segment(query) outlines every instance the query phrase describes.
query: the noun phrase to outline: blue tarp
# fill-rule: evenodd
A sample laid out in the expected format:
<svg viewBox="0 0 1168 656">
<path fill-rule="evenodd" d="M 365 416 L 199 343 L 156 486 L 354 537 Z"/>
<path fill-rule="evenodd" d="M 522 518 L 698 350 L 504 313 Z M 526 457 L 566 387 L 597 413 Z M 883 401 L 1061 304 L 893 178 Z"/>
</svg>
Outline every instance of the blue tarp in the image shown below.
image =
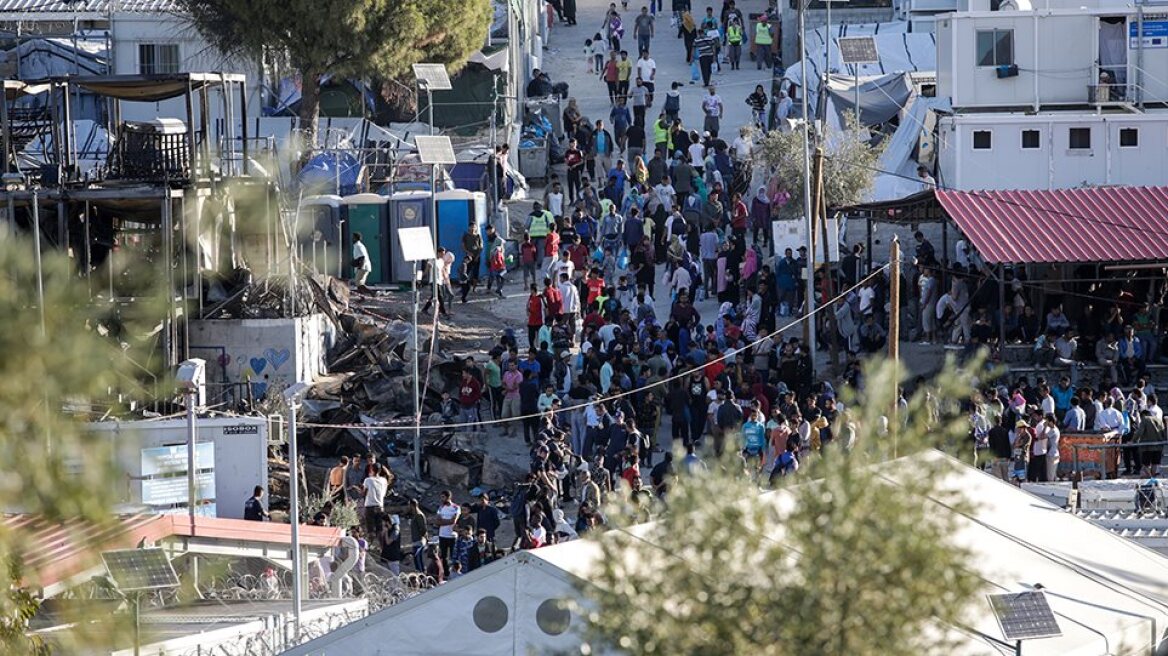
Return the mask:
<svg viewBox="0 0 1168 656">
<path fill-rule="evenodd" d="M 301 170 L 298 177 L 299 185 L 308 193 L 321 194 L 325 193 L 343 196 L 360 193 L 359 184 L 361 179 L 362 165 L 355 155 L 344 152 L 325 152 L 312 157 Z"/>
</svg>

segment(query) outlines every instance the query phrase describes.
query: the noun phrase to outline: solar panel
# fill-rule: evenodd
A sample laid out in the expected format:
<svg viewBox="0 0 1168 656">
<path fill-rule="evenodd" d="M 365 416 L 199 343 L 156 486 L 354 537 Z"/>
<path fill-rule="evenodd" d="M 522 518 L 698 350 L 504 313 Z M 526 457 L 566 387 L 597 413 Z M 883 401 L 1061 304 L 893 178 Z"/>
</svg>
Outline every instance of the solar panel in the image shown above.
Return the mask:
<svg viewBox="0 0 1168 656">
<path fill-rule="evenodd" d="M 158 547 L 148 549 L 134 549 L 110 551 L 102 553 L 102 558 L 114 584 L 119 590 L 124 592 L 179 587 L 180 582 L 165 552 Z"/>
<path fill-rule="evenodd" d="M 1055 637 L 1063 634 L 1043 592 L 1039 591 L 1025 591 L 1020 593 L 988 595 L 988 599 L 992 609 L 1007 640 L 1020 640 Z"/>
<path fill-rule="evenodd" d="M 418 83 L 429 91 L 444 90 L 451 90 L 452 86 L 445 65 L 437 63 L 418 63 L 413 65 L 413 69 L 415 77 Z"/>
<path fill-rule="evenodd" d="M 872 36 L 856 36 L 854 37 L 841 37 L 837 39 L 841 60 L 844 64 L 851 65 L 880 63 L 875 40 Z"/>
<path fill-rule="evenodd" d="M 450 139 L 446 136 L 420 136 L 415 136 L 415 142 L 421 162 L 425 164 L 456 164 L 457 162 Z"/>
</svg>

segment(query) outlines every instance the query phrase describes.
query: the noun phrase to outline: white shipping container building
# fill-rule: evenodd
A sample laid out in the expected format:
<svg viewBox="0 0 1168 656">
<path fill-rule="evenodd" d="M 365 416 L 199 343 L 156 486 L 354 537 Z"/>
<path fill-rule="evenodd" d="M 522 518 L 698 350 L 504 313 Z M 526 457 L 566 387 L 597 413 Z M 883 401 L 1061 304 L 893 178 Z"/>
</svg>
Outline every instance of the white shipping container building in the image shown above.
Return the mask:
<svg viewBox="0 0 1168 656">
<path fill-rule="evenodd" d="M 187 447 L 188 430 L 186 419 L 99 422 L 88 425 L 88 429 L 99 435 L 106 435 L 113 443 L 117 466 L 125 475 L 126 485 L 119 500 L 128 507 L 149 513 L 186 513 L 188 508 Z M 253 417 L 199 417 L 196 423 L 198 437 L 196 454 L 199 513 L 217 517 L 243 519 L 244 502 L 251 496 L 256 485 L 268 489 L 267 446 L 269 431 L 266 419 Z"/>
<path fill-rule="evenodd" d="M 1106 185 L 1165 185 L 1168 144 L 1168 7 L 1156 14 L 1154 8 L 1099 0 L 1053 0 L 1031 4 L 1026 0 L 961 0 L 957 13 L 939 15 L 936 20 L 937 50 L 937 97 L 951 101 L 952 113 L 940 114 L 937 123 L 937 180 L 941 186 L 965 190 L 994 189 L 1051 189 Z"/>
</svg>

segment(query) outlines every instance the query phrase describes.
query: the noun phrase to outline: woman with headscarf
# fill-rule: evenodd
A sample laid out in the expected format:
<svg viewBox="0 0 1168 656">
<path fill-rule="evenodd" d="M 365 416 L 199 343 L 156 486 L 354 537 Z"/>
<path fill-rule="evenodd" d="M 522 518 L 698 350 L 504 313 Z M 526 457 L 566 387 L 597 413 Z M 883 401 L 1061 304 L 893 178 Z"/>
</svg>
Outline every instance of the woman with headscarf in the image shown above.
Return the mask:
<svg viewBox="0 0 1168 656">
<path fill-rule="evenodd" d="M 681 264 L 686 253 L 685 247 L 678 236 L 674 235 L 670 237 L 669 246 L 667 250 L 668 273 L 672 274 L 673 270 Z"/>
<path fill-rule="evenodd" d="M 758 246 L 760 242 L 760 232 L 762 236 L 761 241 L 768 247 L 771 255 L 773 255 L 773 246 L 771 224 L 771 204 L 765 186 L 760 186 L 751 202 L 750 213 L 753 244 Z"/>
<path fill-rule="evenodd" d="M 582 119 L 582 115 L 577 104 L 577 99 L 573 97 L 568 99 L 568 104 L 563 113 L 563 128 L 566 134 L 572 135 L 576 133 L 579 124 Z"/>
<path fill-rule="evenodd" d="M 648 176 L 648 171 L 647 166 L 642 156 L 640 155 L 634 157 L 632 163 L 632 179 L 639 185 L 647 184 Z"/>
<path fill-rule="evenodd" d="M 715 335 L 719 349 L 722 350 L 726 348 L 726 330 L 728 325 L 732 324 L 733 320 L 732 314 L 733 312 L 733 304 L 729 302 L 722 302 L 719 308 L 718 315 L 714 323 Z"/>
<path fill-rule="evenodd" d="M 754 278 L 759 270 L 759 261 L 757 252 L 754 248 L 750 248 L 746 251 L 741 270 L 741 278 L 746 284 L 748 289 L 754 287 Z"/>
</svg>

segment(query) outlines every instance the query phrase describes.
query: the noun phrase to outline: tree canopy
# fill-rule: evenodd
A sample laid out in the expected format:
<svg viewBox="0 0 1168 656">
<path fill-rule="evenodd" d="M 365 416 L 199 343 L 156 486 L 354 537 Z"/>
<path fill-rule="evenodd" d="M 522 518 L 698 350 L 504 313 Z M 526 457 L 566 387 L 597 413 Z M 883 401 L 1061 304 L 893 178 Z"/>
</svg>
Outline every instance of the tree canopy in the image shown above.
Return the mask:
<svg viewBox="0 0 1168 656">
<path fill-rule="evenodd" d="M 110 527 L 112 509 L 119 500 L 117 482 L 126 480 L 116 473 L 109 440 L 84 431 L 82 411 L 103 405 L 113 390 L 127 389 L 138 372 L 113 337 L 119 334 L 131 342 L 147 334 L 161 312 L 147 289 L 126 290 L 141 301 L 128 308 L 91 301 L 87 287 L 75 274 L 71 260 L 55 250 L 43 253 L 44 313 L 37 298 L 38 277 L 32 241 L 21 235 L 0 240 L 0 352 L 0 451 L 5 455 L 0 487 L 0 505 L 7 512 L 25 512 L 49 523 L 72 526 L 79 541 Z M 21 522 L 0 524 L 0 587 L 7 592 L 0 595 L 0 653 L 43 654 L 47 645 L 25 631 L 39 604 L 31 592 L 41 586 L 37 573 L 26 568 L 24 555 L 47 547 L 35 528 Z M 100 627 L 80 620 L 70 632 L 60 632 L 51 639 L 61 653 L 81 653 L 109 641 L 121 629 L 119 615 Z M 97 552 L 89 553 L 89 564 L 99 564 Z"/>
<path fill-rule="evenodd" d="M 484 44 L 491 21 L 490 0 L 380 0 L 180 0 L 198 30 L 218 51 L 231 56 L 246 56 L 258 61 L 264 58 L 285 58 L 302 77 L 301 123 L 311 140 L 315 138 L 319 105 L 319 80 L 326 73 L 342 77 L 378 77 L 392 79 L 412 79 L 411 64 L 422 62 L 445 63 L 453 71 L 461 67 L 469 56 Z"/>
<path fill-rule="evenodd" d="M 891 435 L 885 429 L 897 388 L 891 366 L 871 369 L 862 399 L 850 396 L 832 450 L 804 465 L 796 475 L 781 478 L 782 503 L 757 503 L 760 492 L 731 457 L 705 474 L 682 476 L 669 488 L 668 509 L 657 522 L 628 530 L 628 513 L 612 507 L 608 515 L 614 527 L 599 538 L 600 553 L 588 582 L 577 584 L 586 600 L 581 610 L 588 619 L 586 653 L 606 653 L 610 648 L 627 654 L 790 655 L 888 656 L 951 653 L 945 626 L 959 624 L 982 583 L 969 564 L 971 553 L 954 542 L 954 513 L 936 513 L 929 498 L 963 510 L 968 506 L 957 492 L 943 489 L 947 460 L 922 458 L 892 461 L 893 452 L 908 455 L 962 434 L 969 428 L 961 415 L 937 419 L 923 391 L 908 402 L 906 425 Z M 969 388 L 952 369 L 939 377 L 933 393 L 949 399 L 966 397 Z M 850 451 L 841 446 L 854 431 L 857 440 Z"/>
<path fill-rule="evenodd" d="M 881 149 L 871 147 L 867 142 L 867 133 L 854 130 L 829 132 L 823 144 L 825 153 L 823 174 L 824 194 L 828 208 L 835 208 L 863 202 L 874 185 Z M 772 172 L 781 180 L 783 189 L 789 193 L 791 199 L 781 211 L 786 217 L 803 216 L 803 129 L 797 129 L 790 131 L 769 131 L 755 147 L 755 158 L 759 165 Z M 816 141 L 813 133 L 813 153 Z"/>
</svg>

